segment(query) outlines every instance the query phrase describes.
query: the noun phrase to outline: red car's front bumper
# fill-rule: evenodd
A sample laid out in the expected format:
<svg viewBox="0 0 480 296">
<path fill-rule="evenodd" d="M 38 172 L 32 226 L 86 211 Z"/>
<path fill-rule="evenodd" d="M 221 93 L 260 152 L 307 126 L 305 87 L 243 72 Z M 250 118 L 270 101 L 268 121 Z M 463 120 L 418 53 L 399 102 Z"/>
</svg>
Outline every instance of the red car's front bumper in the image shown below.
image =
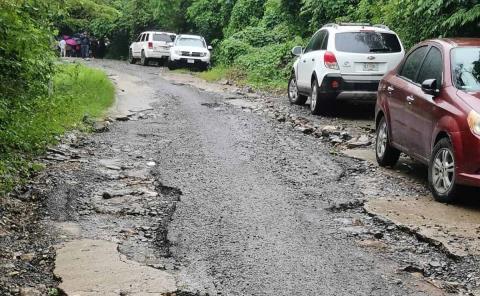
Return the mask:
<svg viewBox="0 0 480 296">
<path fill-rule="evenodd" d="M 480 137 L 476 136 L 470 131 L 451 133 L 453 147 L 454 146 L 457 165 L 457 183 L 464 185 L 480 187 Z"/>
</svg>

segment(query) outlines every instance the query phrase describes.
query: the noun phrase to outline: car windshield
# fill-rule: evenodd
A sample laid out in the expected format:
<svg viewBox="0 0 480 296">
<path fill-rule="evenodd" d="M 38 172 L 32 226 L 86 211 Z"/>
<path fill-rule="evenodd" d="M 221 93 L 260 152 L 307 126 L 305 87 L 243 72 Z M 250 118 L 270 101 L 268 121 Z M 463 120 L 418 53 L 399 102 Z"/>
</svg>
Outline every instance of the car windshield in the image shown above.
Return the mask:
<svg viewBox="0 0 480 296">
<path fill-rule="evenodd" d="M 179 38 L 176 45 L 179 46 L 183 46 L 200 47 L 205 47 L 204 43 L 201 39 L 193 38 Z"/>
<path fill-rule="evenodd" d="M 167 42 L 171 42 L 173 41 L 171 36 L 167 34 L 154 34 L 153 37 L 153 41 L 160 41 Z"/>
<path fill-rule="evenodd" d="M 353 53 L 388 53 L 401 52 L 401 46 L 397 36 L 391 33 L 382 33 L 371 31 L 366 32 L 353 32 L 337 33 L 335 39 L 335 46 L 338 51 Z"/>
<path fill-rule="evenodd" d="M 453 82 L 456 88 L 472 92 L 480 92 L 480 47 L 461 47 L 453 49 L 451 54 L 453 78 Z"/>
</svg>

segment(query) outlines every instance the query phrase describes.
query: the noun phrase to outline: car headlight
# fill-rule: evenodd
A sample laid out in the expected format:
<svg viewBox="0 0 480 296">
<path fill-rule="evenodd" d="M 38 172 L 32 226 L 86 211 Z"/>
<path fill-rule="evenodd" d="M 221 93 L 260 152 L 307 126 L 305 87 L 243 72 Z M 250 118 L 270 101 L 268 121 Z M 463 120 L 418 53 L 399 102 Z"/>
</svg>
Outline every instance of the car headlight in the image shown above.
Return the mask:
<svg viewBox="0 0 480 296">
<path fill-rule="evenodd" d="M 480 114 L 473 110 L 469 113 L 469 114 L 467 119 L 469 127 L 473 133 L 480 136 Z"/>
<path fill-rule="evenodd" d="M 200 57 L 206 57 L 207 55 L 207 53 L 200 53 Z"/>
</svg>

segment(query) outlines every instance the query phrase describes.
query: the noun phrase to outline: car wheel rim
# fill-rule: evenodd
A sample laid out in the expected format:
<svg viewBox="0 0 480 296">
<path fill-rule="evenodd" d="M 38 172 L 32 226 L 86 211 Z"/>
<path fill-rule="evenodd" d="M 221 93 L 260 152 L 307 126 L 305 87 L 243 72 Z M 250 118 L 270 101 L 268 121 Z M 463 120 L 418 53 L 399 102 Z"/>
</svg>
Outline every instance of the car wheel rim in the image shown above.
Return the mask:
<svg viewBox="0 0 480 296">
<path fill-rule="evenodd" d="M 297 99 L 298 95 L 298 90 L 297 85 L 295 79 L 292 79 L 290 83 L 289 92 L 290 97 L 291 101 L 295 101 Z"/>
<path fill-rule="evenodd" d="M 438 151 L 435 156 L 432 168 L 432 180 L 433 188 L 440 194 L 444 194 L 448 192 L 452 188 L 454 180 L 455 170 L 455 164 L 453 155 L 450 149 L 444 148 Z"/>
<path fill-rule="evenodd" d="M 317 89 L 316 82 L 313 86 L 312 90 L 311 101 L 311 110 L 314 110 L 316 106 L 317 100 Z"/>
<path fill-rule="evenodd" d="M 377 135 L 377 143 L 376 147 L 377 153 L 377 155 L 381 160 L 384 156 L 388 143 L 388 136 L 387 125 L 385 121 L 384 121 L 379 128 Z"/>
</svg>

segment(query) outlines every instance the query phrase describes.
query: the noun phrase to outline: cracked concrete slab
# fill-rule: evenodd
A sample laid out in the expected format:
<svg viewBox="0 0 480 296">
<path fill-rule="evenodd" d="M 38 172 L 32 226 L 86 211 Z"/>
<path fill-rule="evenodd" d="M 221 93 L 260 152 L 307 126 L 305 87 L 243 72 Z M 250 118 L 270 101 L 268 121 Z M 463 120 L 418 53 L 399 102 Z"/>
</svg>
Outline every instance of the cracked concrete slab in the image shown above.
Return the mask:
<svg viewBox="0 0 480 296">
<path fill-rule="evenodd" d="M 427 240 L 444 247 L 444 250 L 454 256 L 480 255 L 480 210 L 458 206 L 439 203 L 435 201 L 430 197 L 424 197 L 416 199 L 408 198 L 394 200 L 384 199 L 374 200 L 366 203 L 364 207 L 367 212 L 383 219 L 388 220 L 401 227 L 403 227 Z"/>
<path fill-rule="evenodd" d="M 144 295 L 162 295 L 176 291 L 176 284 L 173 276 L 166 272 L 142 265 L 134 261 L 129 260 L 117 251 L 117 244 L 112 242 L 101 240 L 77 240 L 66 243 L 61 247 L 57 251 L 55 275 L 61 278 L 62 282 L 59 287 L 68 295 L 72 296 L 115 295 L 133 295 L 137 296 Z"/>
</svg>

